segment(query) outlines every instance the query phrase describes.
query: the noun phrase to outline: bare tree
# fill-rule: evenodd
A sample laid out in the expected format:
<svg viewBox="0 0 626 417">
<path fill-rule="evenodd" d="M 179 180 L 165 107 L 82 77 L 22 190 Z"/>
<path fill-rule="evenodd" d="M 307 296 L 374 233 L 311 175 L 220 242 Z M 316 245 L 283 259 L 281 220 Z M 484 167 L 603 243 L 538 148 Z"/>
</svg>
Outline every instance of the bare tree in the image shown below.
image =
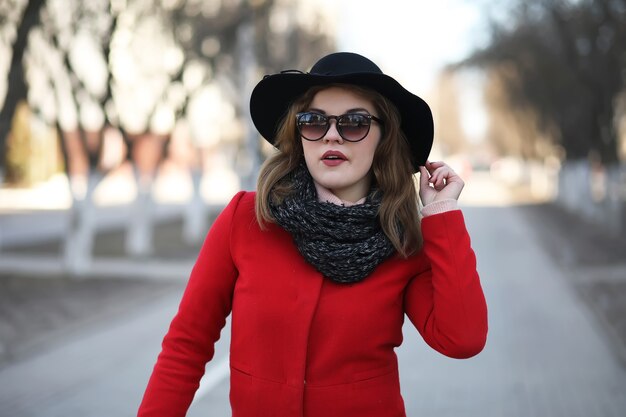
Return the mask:
<svg viewBox="0 0 626 417">
<path fill-rule="evenodd" d="M 27 88 L 24 78 L 23 56 L 31 29 L 37 26 L 40 21 L 40 12 L 45 0 L 30 0 L 26 3 L 15 0 L 6 0 L 1 4 L 0 23 L 0 28 L 3 28 L 3 40 L 10 52 L 11 60 L 8 70 L 5 96 L 0 98 L 0 184 L 3 180 L 6 144 L 11 128 L 13 117 L 20 101 L 25 101 L 27 96 Z"/>
<path fill-rule="evenodd" d="M 442 72 L 437 80 L 437 91 L 436 100 L 433 104 L 434 111 L 436 134 L 444 154 L 457 154 L 466 151 L 468 146 L 468 140 L 461 124 L 460 102 L 459 74 L 452 71 L 447 70 Z"/>
<path fill-rule="evenodd" d="M 25 3 L 23 17 L 13 19 L 19 22 L 10 74 L 10 90 L 1 120 L 11 120 L 10 112 L 19 98 L 27 99 L 36 116 L 56 128 L 62 143 L 74 201 L 65 253 L 68 268 L 79 274 L 88 266 L 95 234 L 96 213 L 92 198 L 96 186 L 113 165 L 103 163 L 107 135 L 122 135 L 127 148 L 126 157 L 133 167 L 138 195 L 128 223 L 126 250 L 131 255 L 145 256 L 152 251 L 152 220 L 154 212 L 152 186 L 172 136 L 178 132 L 187 131 L 200 157 L 192 169 L 194 198 L 187 211 L 185 230 L 189 241 L 201 240 L 206 230 L 206 214 L 200 194 L 200 181 L 209 164 L 229 167 L 234 176 L 243 177 L 244 187 L 252 187 L 260 161 L 263 156 L 258 135 L 250 124 L 247 101 L 253 84 L 265 73 L 288 67 L 302 68 L 318 56 L 332 49 L 332 37 L 323 30 L 322 15 L 308 13 L 306 22 L 302 22 L 299 11 L 307 2 L 287 1 L 130 0 L 126 2 L 63 0 L 42 0 Z M 4 150 L 5 133 L 0 130 L 0 148 Z"/>
<path fill-rule="evenodd" d="M 486 48 L 473 54 L 464 64 L 486 66 L 505 83 L 511 108 L 526 111 L 530 108 L 536 112 L 540 130 L 549 135 L 556 135 L 555 140 L 563 145 L 566 158 L 573 160 L 587 157 L 592 152 L 597 153 L 604 164 L 613 164 L 618 161 L 615 101 L 618 95 L 625 88 L 623 73 L 626 63 L 626 6 L 624 0 L 583 0 L 576 2 L 552 0 L 531 0 L 517 3 L 506 28 L 495 23 L 493 30 L 492 43 Z"/>
<path fill-rule="evenodd" d="M 200 182 L 203 172 L 226 166 L 234 167 L 244 189 L 254 188 L 256 175 L 263 155 L 258 134 L 252 125 L 248 112 L 248 101 L 252 88 L 262 74 L 290 67 L 303 67 L 310 64 L 314 56 L 330 51 L 333 45 L 327 31 L 315 29 L 324 16 L 309 13 L 308 27 L 297 20 L 298 10 L 306 5 L 296 1 L 287 2 L 283 1 L 205 2 L 190 0 L 171 4 L 166 15 L 175 31 L 177 41 L 184 52 L 179 80 L 185 87 L 185 96 L 179 114 L 190 126 L 191 140 L 199 157 L 197 163 L 192 165 L 194 195 L 187 214 L 184 228 L 186 240 L 195 241 L 201 239 L 206 228 L 203 224 L 204 214 L 200 197 Z"/>
<path fill-rule="evenodd" d="M 461 64 L 481 66 L 495 79 L 493 85 L 501 85 L 498 100 L 515 115 L 513 119 L 518 127 L 531 125 L 531 130 L 520 129 L 523 137 L 519 153 L 530 155 L 545 147 L 547 137 L 560 146 L 564 162 L 559 175 L 559 200 L 566 208 L 577 212 L 591 219 L 602 219 L 612 233 L 626 228 L 626 204 L 623 198 L 623 176 L 619 150 L 619 123 L 625 116 L 619 100 L 626 90 L 626 0 L 529 0 L 515 2 L 506 23 L 494 23 L 492 41 L 485 49 L 476 52 Z M 602 174 L 605 190 L 600 199 L 591 195 L 591 169 Z M 535 127 L 538 134 L 531 134 Z"/>
<path fill-rule="evenodd" d="M 88 2 L 48 0 L 41 9 L 41 24 L 32 30 L 26 52 L 26 72 L 29 89 L 29 105 L 40 117 L 56 128 L 64 151 L 66 172 L 68 176 L 73 203 L 71 208 L 64 250 L 64 259 L 68 270 L 80 274 L 88 267 L 95 235 L 96 212 L 93 202 L 93 193 L 106 171 L 100 164 L 104 133 L 111 124 L 105 111 L 105 105 L 110 100 L 109 77 L 107 57 L 108 45 L 115 21 L 109 12 L 107 0 Z"/>
</svg>

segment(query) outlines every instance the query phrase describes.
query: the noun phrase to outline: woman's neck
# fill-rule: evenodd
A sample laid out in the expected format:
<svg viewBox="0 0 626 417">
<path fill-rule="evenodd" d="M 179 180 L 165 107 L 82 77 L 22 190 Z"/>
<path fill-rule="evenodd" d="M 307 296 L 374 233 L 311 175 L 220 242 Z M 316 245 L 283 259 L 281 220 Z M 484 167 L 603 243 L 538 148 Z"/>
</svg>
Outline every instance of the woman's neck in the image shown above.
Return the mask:
<svg viewBox="0 0 626 417">
<path fill-rule="evenodd" d="M 356 201 L 352 201 L 344 200 L 340 198 L 336 195 L 329 189 L 325 187 L 314 181 L 317 192 L 319 202 L 329 202 L 338 205 L 342 205 L 347 207 L 364 203 L 366 198 L 366 197 L 361 198 Z"/>
</svg>

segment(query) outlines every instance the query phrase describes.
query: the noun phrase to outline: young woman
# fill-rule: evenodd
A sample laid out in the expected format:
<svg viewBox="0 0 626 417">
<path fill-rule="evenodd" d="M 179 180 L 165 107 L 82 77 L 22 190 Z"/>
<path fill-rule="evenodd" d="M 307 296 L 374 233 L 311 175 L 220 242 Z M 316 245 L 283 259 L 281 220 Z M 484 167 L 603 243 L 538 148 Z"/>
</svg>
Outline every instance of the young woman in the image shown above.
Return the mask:
<svg viewBox="0 0 626 417">
<path fill-rule="evenodd" d="M 433 120 L 427 104 L 384 73 L 369 59 L 353 53 L 334 53 L 319 60 L 309 73 L 290 71 L 264 77 L 251 94 L 251 116 L 260 133 L 278 149 L 261 168 L 257 192 L 239 192 L 213 224 L 197 260 L 177 314 L 170 326 L 139 411 L 139 416 L 185 416 L 227 316 L 232 313 L 230 399 L 233 416 L 304 416 L 308 417 L 357 416 L 397 417 L 405 415 L 394 349 L 402 343 L 402 325 L 406 314 L 430 347 L 452 358 L 468 358 L 482 351 L 487 336 L 487 310 L 463 216 L 456 203 L 464 183 L 446 163 L 426 161 L 433 139 Z M 420 215 L 413 173 L 419 172 L 419 195 L 424 206 Z"/>
</svg>

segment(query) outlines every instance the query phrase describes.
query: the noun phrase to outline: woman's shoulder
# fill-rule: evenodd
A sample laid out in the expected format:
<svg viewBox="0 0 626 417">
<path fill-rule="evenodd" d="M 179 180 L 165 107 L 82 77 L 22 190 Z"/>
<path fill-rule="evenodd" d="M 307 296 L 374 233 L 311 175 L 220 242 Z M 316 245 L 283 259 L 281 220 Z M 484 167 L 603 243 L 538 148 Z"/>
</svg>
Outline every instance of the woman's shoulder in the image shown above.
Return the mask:
<svg viewBox="0 0 626 417">
<path fill-rule="evenodd" d="M 240 191 L 234 195 L 221 211 L 213 223 L 212 229 L 217 227 L 231 234 L 240 230 L 245 226 L 248 228 L 254 226 L 258 227 L 255 212 L 255 192 Z"/>
<path fill-rule="evenodd" d="M 245 191 L 240 191 L 235 194 L 232 198 L 230 204 L 231 204 L 235 203 L 239 205 L 242 204 L 254 204 L 256 193 L 255 191 L 247 191 L 243 190 Z"/>
<path fill-rule="evenodd" d="M 240 191 L 234 195 L 231 200 L 225 208 L 224 211 L 230 211 L 236 216 L 243 216 L 251 214 L 254 215 L 255 206 L 255 202 L 256 192 L 252 191 Z"/>
</svg>

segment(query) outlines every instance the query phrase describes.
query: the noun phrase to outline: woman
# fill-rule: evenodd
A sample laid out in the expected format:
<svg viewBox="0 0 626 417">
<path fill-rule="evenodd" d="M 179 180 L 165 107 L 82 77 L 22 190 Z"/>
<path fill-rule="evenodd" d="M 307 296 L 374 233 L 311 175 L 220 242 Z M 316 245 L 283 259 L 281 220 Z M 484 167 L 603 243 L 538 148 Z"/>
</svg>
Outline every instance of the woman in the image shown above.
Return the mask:
<svg viewBox="0 0 626 417">
<path fill-rule="evenodd" d="M 290 71 L 265 77 L 251 94 L 251 116 L 260 133 L 278 149 L 261 168 L 257 193 L 238 193 L 213 224 L 197 260 L 178 312 L 169 329 L 139 411 L 139 416 L 184 416 L 227 317 L 232 312 L 230 398 L 233 416 L 405 416 L 394 349 L 402 343 L 402 324 L 406 314 L 429 345 L 446 356 L 465 359 L 482 351 L 487 335 L 487 310 L 463 216 L 455 205 L 464 183 L 444 162 L 427 162 L 433 135 L 432 115 L 426 103 L 405 89 L 366 58 L 352 53 L 335 53 L 320 59 L 309 73 Z M 420 227 L 417 195 L 412 173 L 420 171 L 419 195 L 424 205 Z"/>
</svg>

